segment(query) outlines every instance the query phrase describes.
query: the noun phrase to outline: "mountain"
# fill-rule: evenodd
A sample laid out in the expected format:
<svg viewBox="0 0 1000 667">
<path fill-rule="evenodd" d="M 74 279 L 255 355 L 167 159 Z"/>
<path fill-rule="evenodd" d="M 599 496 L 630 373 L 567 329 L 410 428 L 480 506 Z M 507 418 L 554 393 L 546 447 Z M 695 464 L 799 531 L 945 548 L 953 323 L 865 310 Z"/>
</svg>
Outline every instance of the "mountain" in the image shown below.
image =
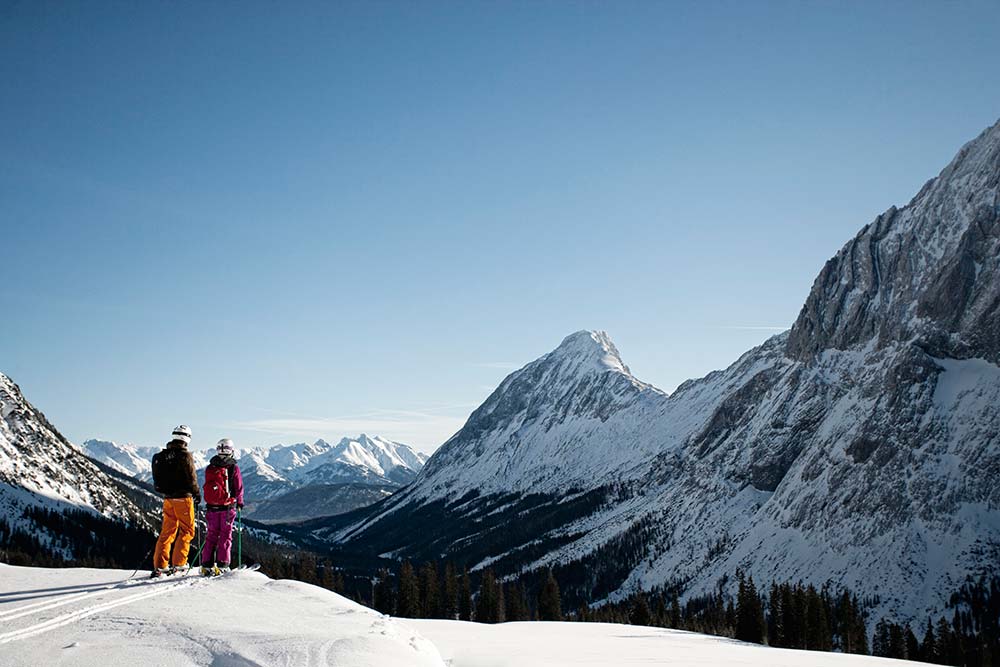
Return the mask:
<svg viewBox="0 0 1000 667">
<path fill-rule="evenodd" d="M 155 499 L 139 485 L 90 459 L 61 435 L 45 416 L 25 399 L 18 386 L 5 375 L 0 374 L 0 545 L 9 556 L 34 557 L 44 554 L 46 559 L 109 562 L 132 555 L 124 550 L 146 540 L 156 521 L 151 512 Z"/>
<path fill-rule="evenodd" d="M 263 523 L 294 523 L 316 518 L 342 514 L 371 505 L 391 495 L 400 488 L 396 485 L 386 485 L 356 482 L 335 484 L 315 483 L 289 491 L 272 499 L 262 501 L 254 507 L 252 518 Z"/>
<path fill-rule="evenodd" d="M 245 482 L 248 517 L 272 521 L 290 521 L 324 516 L 336 509 L 346 511 L 383 498 L 387 489 L 398 489 L 415 479 L 428 457 L 406 445 L 379 437 L 362 434 L 356 438 L 344 438 L 334 445 L 321 439 L 311 443 L 242 449 L 236 454 Z M 82 447 L 88 456 L 120 472 L 144 481 L 151 481 L 150 459 L 161 447 L 141 447 L 96 439 L 86 441 Z M 200 480 L 214 450 L 192 450 Z M 359 490 L 356 485 L 369 485 L 371 489 Z M 256 514 L 265 504 L 266 509 L 261 517 Z M 277 503 L 294 491 L 294 496 Z M 296 504 L 308 500 L 306 505 Z"/>
<path fill-rule="evenodd" d="M 944 609 L 966 577 L 986 576 L 1000 569 L 1000 269 L 1000 122 L 970 143 L 903 208 L 892 207 L 860 231 L 821 271 L 792 329 L 743 354 L 731 367 L 685 383 L 669 395 L 635 379 L 604 332 L 573 333 L 555 350 L 511 374 L 431 458 L 414 483 L 372 508 L 306 525 L 313 536 L 359 550 L 411 558 L 451 558 L 477 568 L 492 566 L 501 576 L 553 566 L 568 601 L 619 600 L 636 590 L 667 586 L 689 597 L 714 590 L 739 568 L 759 581 L 797 581 L 844 586 L 871 599 L 871 623 L 884 615 L 917 622 Z"/>
</svg>

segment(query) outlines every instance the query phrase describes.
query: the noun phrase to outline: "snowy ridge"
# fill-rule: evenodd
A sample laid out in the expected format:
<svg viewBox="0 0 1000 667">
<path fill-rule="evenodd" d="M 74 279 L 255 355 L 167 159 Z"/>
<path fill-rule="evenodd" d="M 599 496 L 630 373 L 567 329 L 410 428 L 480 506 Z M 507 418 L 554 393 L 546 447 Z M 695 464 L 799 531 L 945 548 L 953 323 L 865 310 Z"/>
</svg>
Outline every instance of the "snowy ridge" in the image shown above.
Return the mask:
<svg viewBox="0 0 1000 667">
<path fill-rule="evenodd" d="M 42 508 L 58 511 L 73 509 L 91 511 L 109 517 L 144 523 L 148 520 L 146 515 L 115 482 L 62 436 L 41 413 L 24 398 L 19 388 L 6 376 L 0 372 L 0 501 L 3 517 L 15 527 L 30 531 L 46 544 L 52 542 L 52 536 L 25 515 L 25 509 Z M 72 557 L 71 553 L 61 552 L 65 557 Z"/>
<path fill-rule="evenodd" d="M 248 502 L 273 498 L 308 485 L 321 484 L 363 483 L 384 486 L 403 486 L 414 479 L 428 457 L 406 445 L 379 437 L 362 434 L 356 438 L 344 438 L 334 445 L 322 439 L 315 442 L 240 449 L 235 453 L 247 482 Z M 89 440 L 83 443 L 83 451 L 89 456 L 124 473 L 145 481 L 151 481 L 150 460 L 161 447 L 140 447 L 100 440 Z M 215 450 L 192 449 L 200 478 Z"/>
<path fill-rule="evenodd" d="M 459 431 L 433 455 L 415 482 L 356 522 L 316 527 L 314 535 L 384 554 L 470 557 L 503 573 L 579 562 L 599 571 L 613 567 L 599 557 L 599 548 L 627 539 L 644 545 L 614 591 L 599 593 L 580 582 L 583 599 L 617 598 L 669 582 L 681 584 L 687 596 L 707 592 L 740 567 L 760 581 L 832 582 L 881 599 L 870 617 L 923 620 L 941 611 L 962 581 L 1000 568 L 1000 380 L 1000 122 L 972 142 L 903 209 L 889 209 L 824 266 L 793 329 L 748 352 L 727 369 L 684 384 L 669 396 L 633 377 L 605 333 L 578 331 L 552 352 L 508 376 Z M 510 520 L 535 532 L 512 537 L 503 531 Z"/>
</svg>

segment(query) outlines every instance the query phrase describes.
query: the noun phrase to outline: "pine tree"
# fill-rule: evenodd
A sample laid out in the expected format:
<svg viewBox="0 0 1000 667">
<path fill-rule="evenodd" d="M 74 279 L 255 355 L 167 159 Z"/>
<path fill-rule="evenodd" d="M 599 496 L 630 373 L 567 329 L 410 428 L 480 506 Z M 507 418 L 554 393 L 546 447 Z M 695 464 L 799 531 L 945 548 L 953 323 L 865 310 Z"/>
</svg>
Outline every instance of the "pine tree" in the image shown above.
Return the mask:
<svg viewBox="0 0 1000 667">
<path fill-rule="evenodd" d="M 853 652 L 862 655 L 868 655 L 868 629 L 865 625 L 865 617 L 861 610 L 861 606 L 856 595 L 852 595 L 851 598 L 851 615 L 854 619 L 854 624 L 851 631 Z"/>
<path fill-rule="evenodd" d="M 374 592 L 374 608 L 378 611 L 384 614 L 395 614 L 395 604 L 391 579 L 389 571 L 384 569 L 379 571 L 377 581 Z"/>
<path fill-rule="evenodd" d="M 641 592 L 634 594 L 629 617 L 630 624 L 640 626 L 649 626 L 651 623 L 651 615 L 646 596 Z"/>
<path fill-rule="evenodd" d="M 656 598 L 656 602 L 655 611 L 653 612 L 652 625 L 660 627 L 667 627 L 669 616 L 669 612 L 667 608 L 665 595 L 661 593 Z"/>
<path fill-rule="evenodd" d="M 442 617 L 439 596 L 439 589 L 436 565 L 432 562 L 428 562 L 423 565 L 420 574 L 420 595 L 422 618 L 428 618 L 433 619 Z"/>
<path fill-rule="evenodd" d="M 672 598 L 670 611 L 669 614 L 669 627 L 680 629 L 683 627 L 682 622 L 682 614 L 679 602 L 679 596 L 675 593 Z"/>
<path fill-rule="evenodd" d="M 890 646 L 889 627 L 888 623 L 885 619 L 881 619 L 876 625 L 872 645 L 872 655 L 879 657 L 889 657 L 890 653 Z"/>
<path fill-rule="evenodd" d="M 905 648 L 904 658 L 911 660 L 918 660 L 920 652 L 919 642 L 909 626 L 904 627 L 903 637 Z"/>
<path fill-rule="evenodd" d="M 496 588 L 496 600 L 494 604 L 493 616 L 496 623 L 501 623 L 505 621 L 506 601 L 504 587 L 501 583 L 498 582 Z"/>
<path fill-rule="evenodd" d="M 811 584 L 806 590 L 806 619 L 807 625 L 806 648 L 812 650 L 829 651 L 832 647 L 832 638 L 826 613 L 824 600 Z"/>
<path fill-rule="evenodd" d="M 451 563 L 447 563 L 445 567 L 441 598 L 442 602 L 442 618 L 450 620 L 454 620 L 458 617 L 459 611 L 459 583 L 456 571 L 454 567 Z"/>
<path fill-rule="evenodd" d="M 546 579 L 539 594 L 538 603 L 538 619 L 544 621 L 562 621 L 562 616 L 561 599 L 559 586 L 551 570 L 548 570 Z"/>
<path fill-rule="evenodd" d="M 321 567 L 320 585 L 329 590 L 334 590 L 334 569 L 332 564 L 328 561 L 324 561 Z"/>
<path fill-rule="evenodd" d="M 745 579 L 742 572 L 738 572 L 738 593 L 737 598 L 735 638 L 743 641 L 762 644 L 766 627 L 764 619 L 761 601 L 752 578 Z"/>
<path fill-rule="evenodd" d="M 397 605 L 397 613 L 400 617 L 409 618 L 419 618 L 421 613 L 420 596 L 420 589 L 418 580 L 412 565 L 409 561 L 404 561 L 400 569 L 399 582 L 399 591 Z"/>
<path fill-rule="evenodd" d="M 509 622 L 530 620 L 526 592 L 522 583 L 513 584 L 507 589 L 506 600 L 505 620 Z"/>
<path fill-rule="evenodd" d="M 804 620 L 804 609 L 799 588 L 786 583 L 780 586 L 781 596 L 782 624 L 784 628 L 784 647 L 801 649 L 805 647 L 804 636 L 805 625 Z"/>
<path fill-rule="evenodd" d="M 769 599 L 768 632 L 767 631 L 769 645 L 775 647 L 781 647 L 785 646 L 784 626 L 783 620 L 782 599 L 779 587 L 775 581 L 772 581 Z"/>
<path fill-rule="evenodd" d="M 938 622 L 935 633 L 937 638 L 937 661 L 942 664 L 956 664 L 957 652 L 957 648 L 952 628 L 945 618 L 941 617 Z"/>
<path fill-rule="evenodd" d="M 889 623 L 889 653 L 888 658 L 905 659 L 906 655 L 906 649 L 905 636 L 900 626 L 895 623 Z"/>
<path fill-rule="evenodd" d="M 937 662 L 939 657 L 937 647 L 937 642 L 933 625 L 930 617 L 928 617 L 926 629 L 921 645 L 919 659 L 926 662 Z"/>
<path fill-rule="evenodd" d="M 482 623 L 497 623 L 502 620 L 500 611 L 501 597 L 497 581 L 491 568 L 487 568 L 483 574 L 478 596 L 476 600 L 476 621 Z"/>
<path fill-rule="evenodd" d="M 340 594 L 346 594 L 346 582 L 344 576 L 342 572 L 338 572 L 334 578 L 334 591 Z"/>
<path fill-rule="evenodd" d="M 460 588 L 459 595 L 458 611 L 460 620 L 467 621 L 473 620 L 473 610 L 472 589 L 471 580 L 467 568 L 463 572 Z"/>
</svg>

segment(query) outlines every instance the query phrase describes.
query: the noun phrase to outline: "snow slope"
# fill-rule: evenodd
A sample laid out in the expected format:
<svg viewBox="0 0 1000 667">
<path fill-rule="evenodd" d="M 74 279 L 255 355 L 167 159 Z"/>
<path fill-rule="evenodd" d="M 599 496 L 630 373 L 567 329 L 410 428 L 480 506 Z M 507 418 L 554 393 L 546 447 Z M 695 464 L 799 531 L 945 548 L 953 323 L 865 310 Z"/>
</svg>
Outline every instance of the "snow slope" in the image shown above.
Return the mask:
<svg viewBox="0 0 1000 667">
<path fill-rule="evenodd" d="M 8 667 L 67 664 L 83 667 L 117 665 L 241 667 L 283 665 L 374 667 L 445 667 L 435 647 L 409 627 L 323 589 L 293 581 L 274 581 L 259 573 L 237 572 L 215 581 L 196 577 L 127 580 L 131 572 L 89 569 L 39 569 L 0 565 L 0 663 Z"/>
<path fill-rule="evenodd" d="M 575 623 L 512 623 L 493 626 L 453 621 L 421 621 L 389 618 L 318 587 L 286 580 L 274 581 L 259 573 L 238 572 L 213 581 L 195 576 L 129 580 L 127 571 L 84 569 L 42 569 L 0 565 L 0 663 L 8 667 L 67 664 L 82 667 L 117 665 L 236 667 L 290 666 L 395 667 L 601 667 L 740 665 L 751 667 L 871 667 L 916 664 L 868 657 L 774 649 L 685 632 L 631 626 Z"/>
<path fill-rule="evenodd" d="M 564 622 L 523 622 L 488 625 L 455 621 L 423 620 L 407 620 L 406 623 L 434 642 L 449 667 L 641 667 L 653 665 L 676 667 L 874 667 L 913 666 L 921 663 L 864 656 L 773 648 L 717 637 L 675 630 L 626 625 Z"/>
</svg>

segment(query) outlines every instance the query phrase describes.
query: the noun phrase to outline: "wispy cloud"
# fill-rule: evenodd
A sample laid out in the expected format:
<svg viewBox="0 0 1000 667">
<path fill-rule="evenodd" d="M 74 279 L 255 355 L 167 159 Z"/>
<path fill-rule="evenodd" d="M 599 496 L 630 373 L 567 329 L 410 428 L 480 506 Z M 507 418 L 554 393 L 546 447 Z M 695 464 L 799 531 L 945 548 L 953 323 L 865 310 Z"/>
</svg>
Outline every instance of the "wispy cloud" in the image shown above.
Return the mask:
<svg viewBox="0 0 1000 667">
<path fill-rule="evenodd" d="M 712 328 L 735 330 L 743 330 L 766 331 L 785 331 L 791 327 L 787 325 L 783 326 L 771 326 L 749 325 L 719 325 Z"/>
<path fill-rule="evenodd" d="M 515 362 L 479 362 L 470 364 L 470 365 L 477 367 L 484 368 L 506 370 L 515 370 L 521 367 L 523 364 Z"/>
</svg>

